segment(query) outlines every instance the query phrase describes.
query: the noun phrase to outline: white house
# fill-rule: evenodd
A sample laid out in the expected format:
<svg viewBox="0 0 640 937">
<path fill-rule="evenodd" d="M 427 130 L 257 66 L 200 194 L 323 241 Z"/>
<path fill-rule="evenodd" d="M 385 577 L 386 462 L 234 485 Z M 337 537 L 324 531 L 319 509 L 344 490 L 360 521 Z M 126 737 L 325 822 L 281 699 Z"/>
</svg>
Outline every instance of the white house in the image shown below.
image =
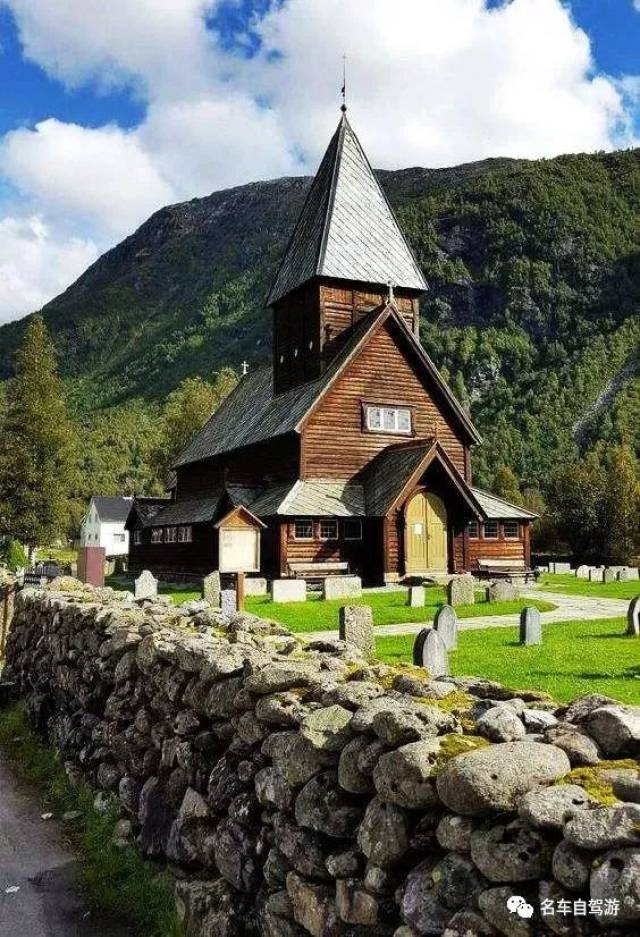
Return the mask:
<svg viewBox="0 0 640 937">
<path fill-rule="evenodd" d="M 92 496 L 87 513 L 82 521 L 80 533 L 80 546 L 99 546 L 104 547 L 106 557 L 128 555 L 129 535 L 125 529 L 125 525 L 132 503 L 132 497 L 109 496 Z"/>
</svg>

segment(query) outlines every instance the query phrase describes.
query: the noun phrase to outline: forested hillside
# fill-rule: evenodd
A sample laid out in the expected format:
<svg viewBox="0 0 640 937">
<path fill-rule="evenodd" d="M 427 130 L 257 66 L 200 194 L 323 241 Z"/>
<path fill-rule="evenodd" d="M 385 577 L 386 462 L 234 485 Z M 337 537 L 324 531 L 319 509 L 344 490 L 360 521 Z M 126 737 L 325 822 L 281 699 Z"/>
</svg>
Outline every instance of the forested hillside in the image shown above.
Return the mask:
<svg viewBox="0 0 640 937">
<path fill-rule="evenodd" d="M 608 154 L 568 156 L 537 162 L 495 160 L 444 170 L 411 169 L 379 174 L 431 285 L 423 303 L 422 341 L 472 414 L 486 441 L 475 457 L 476 479 L 486 485 L 500 462 L 508 463 L 522 481 L 541 486 L 555 465 L 599 440 L 627 439 L 640 449 L 640 150 Z M 145 437 L 144 420 L 151 426 L 157 403 L 187 375 L 213 376 L 222 366 L 263 360 L 269 355 L 270 314 L 262 307 L 267 288 L 309 185 L 309 179 L 297 178 L 247 185 L 158 211 L 133 235 L 98 260 L 73 286 L 46 306 L 43 313 L 56 345 L 75 409 L 85 413 L 84 421 L 112 438 L 119 433 Z M 25 325 L 20 321 L 0 328 L 0 378 L 7 378 Z M 138 438 L 131 444 L 136 452 L 144 442 Z"/>
</svg>

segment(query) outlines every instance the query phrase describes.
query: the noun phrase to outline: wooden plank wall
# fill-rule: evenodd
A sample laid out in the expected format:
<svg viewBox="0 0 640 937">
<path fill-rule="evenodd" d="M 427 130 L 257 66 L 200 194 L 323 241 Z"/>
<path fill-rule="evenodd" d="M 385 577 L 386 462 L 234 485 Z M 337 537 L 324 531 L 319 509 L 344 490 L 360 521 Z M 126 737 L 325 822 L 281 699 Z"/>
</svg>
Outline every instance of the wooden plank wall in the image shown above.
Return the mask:
<svg viewBox="0 0 640 937">
<path fill-rule="evenodd" d="M 499 537 L 495 539 L 482 539 L 468 538 L 469 562 L 469 569 L 477 569 L 477 559 L 494 559 L 525 560 L 527 566 L 530 562 L 529 535 L 529 523 L 520 523 L 520 539 L 505 539 L 503 523 L 499 522 Z"/>
<path fill-rule="evenodd" d="M 382 450 L 393 443 L 405 441 L 410 437 L 401 435 L 362 432 L 362 402 L 404 404 L 413 409 L 415 435 L 427 438 L 435 434 L 462 475 L 466 474 L 465 446 L 453 422 L 445 417 L 435 399 L 435 394 L 425 384 L 425 379 L 405 356 L 398 343 L 398 327 L 388 321 L 369 342 L 334 385 L 309 419 L 303 431 L 302 450 L 302 477 L 334 477 L 349 478 L 356 474 Z"/>
<path fill-rule="evenodd" d="M 341 286 L 323 284 L 320 288 L 320 305 L 323 358 L 325 363 L 331 360 L 343 345 L 352 328 L 372 311 L 385 301 L 388 291 L 386 287 L 377 287 L 352 284 Z M 419 319 L 419 301 L 406 293 L 396 292 L 395 302 L 410 329 L 418 335 Z"/>
</svg>

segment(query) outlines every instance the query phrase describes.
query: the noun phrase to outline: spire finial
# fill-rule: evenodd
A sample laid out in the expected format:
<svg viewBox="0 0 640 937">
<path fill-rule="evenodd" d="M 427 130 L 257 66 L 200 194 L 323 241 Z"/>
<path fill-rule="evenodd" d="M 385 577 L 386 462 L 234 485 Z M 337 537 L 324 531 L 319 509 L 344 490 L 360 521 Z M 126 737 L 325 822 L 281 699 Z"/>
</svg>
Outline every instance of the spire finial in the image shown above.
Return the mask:
<svg viewBox="0 0 640 937">
<path fill-rule="evenodd" d="M 396 283 L 391 278 L 387 282 L 388 289 L 387 302 L 389 304 L 394 304 L 395 300 L 394 289 L 395 291 Z"/>
<path fill-rule="evenodd" d="M 243 360 L 241 367 L 242 367 L 242 375 L 243 377 L 247 375 L 248 374 L 249 366 L 247 361 Z"/>
<path fill-rule="evenodd" d="M 346 53 L 343 56 L 343 82 L 341 90 L 342 100 L 341 110 L 343 114 L 347 112 L 346 95 L 346 62 L 347 58 Z"/>
</svg>

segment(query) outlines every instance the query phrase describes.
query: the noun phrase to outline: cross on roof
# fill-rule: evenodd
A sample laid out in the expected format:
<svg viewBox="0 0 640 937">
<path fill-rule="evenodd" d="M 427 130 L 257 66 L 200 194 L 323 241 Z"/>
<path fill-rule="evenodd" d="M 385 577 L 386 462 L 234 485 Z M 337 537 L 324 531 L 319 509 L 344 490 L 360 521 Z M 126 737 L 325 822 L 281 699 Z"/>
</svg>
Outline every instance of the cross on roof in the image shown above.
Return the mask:
<svg viewBox="0 0 640 937">
<path fill-rule="evenodd" d="M 248 372 L 249 368 L 248 362 L 244 359 L 241 366 L 242 368 L 242 376 L 246 376 Z"/>
</svg>

